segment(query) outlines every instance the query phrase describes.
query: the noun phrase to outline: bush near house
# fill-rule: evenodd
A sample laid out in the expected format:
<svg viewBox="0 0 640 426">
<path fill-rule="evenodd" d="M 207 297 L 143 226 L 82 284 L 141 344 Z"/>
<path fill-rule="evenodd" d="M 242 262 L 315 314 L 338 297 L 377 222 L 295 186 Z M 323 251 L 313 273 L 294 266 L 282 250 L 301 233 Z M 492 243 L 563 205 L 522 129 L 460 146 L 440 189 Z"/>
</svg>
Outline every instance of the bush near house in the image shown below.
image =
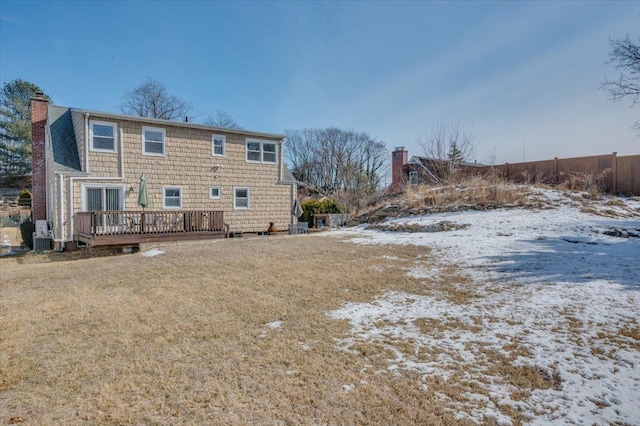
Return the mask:
<svg viewBox="0 0 640 426">
<path fill-rule="evenodd" d="M 30 192 L 26 189 L 22 189 L 18 197 L 18 201 L 17 201 L 19 206 L 24 206 L 31 207 L 32 196 Z"/>
<path fill-rule="evenodd" d="M 33 250 L 33 234 L 35 231 L 35 225 L 30 217 L 23 221 L 20 225 L 21 236 L 24 244 L 26 246 L 31 250 Z"/>
<path fill-rule="evenodd" d="M 323 199 L 319 200 L 314 200 L 301 203 L 304 213 L 299 217 L 299 222 L 308 222 L 311 227 L 313 224 L 313 220 L 314 214 L 328 214 L 343 213 L 345 209 L 333 200 L 329 199 Z"/>
</svg>

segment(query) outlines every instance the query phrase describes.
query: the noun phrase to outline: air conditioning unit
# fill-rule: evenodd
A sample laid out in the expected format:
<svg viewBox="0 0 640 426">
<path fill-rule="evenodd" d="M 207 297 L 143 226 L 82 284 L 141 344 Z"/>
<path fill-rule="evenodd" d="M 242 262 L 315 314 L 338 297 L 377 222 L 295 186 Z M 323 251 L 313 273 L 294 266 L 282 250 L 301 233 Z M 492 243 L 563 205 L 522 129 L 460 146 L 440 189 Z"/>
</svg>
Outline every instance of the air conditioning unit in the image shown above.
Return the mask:
<svg viewBox="0 0 640 426">
<path fill-rule="evenodd" d="M 36 220 L 35 228 L 35 232 L 37 237 L 48 237 L 48 228 L 47 221 L 45 220 Z"/>
<path fill-rule="evenodd" d="M 52 241 L 48 236 L 42 237 L 37 235 L 37 233 L 33 233 L 33 249 L 36 251 L 47 251 L 51 250 L 51 241 Z"/>
</svg>

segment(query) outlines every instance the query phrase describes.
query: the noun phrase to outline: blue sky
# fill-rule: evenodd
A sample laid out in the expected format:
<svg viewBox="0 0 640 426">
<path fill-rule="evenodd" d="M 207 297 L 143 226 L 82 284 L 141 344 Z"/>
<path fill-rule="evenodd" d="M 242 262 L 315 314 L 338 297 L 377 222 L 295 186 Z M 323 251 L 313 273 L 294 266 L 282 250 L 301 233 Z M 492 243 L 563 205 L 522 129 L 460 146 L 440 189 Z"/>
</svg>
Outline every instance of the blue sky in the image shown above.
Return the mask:
<svg viewBox="0 0 640 426">
<path fill-rule="evenodd" d="M 5 83 L 19 77 L 36 83 L 60 105 L 115 112 L 123 94 L 150 77 L 166 83 L 170 92 L 193 103 L 199 122 L 220 109 L 232 115 L 245 129 L 281 133 L 287 129 L 333 126 L 366 132 L 389 147 L 406 146 L 411 156 L 422 154 L 417 142 L 439 122 L 464 122 L 475 136 L 478 162 L 486 160 L 487 152 L 495 148 L 498 163 L 609 153 L 640 154 L 640 141 L 631 125 L 640 118 L 640 105 L 631 108 L 630 102 L 611 103 L 599 86 L 603 77 L 617 74 L 607 62 L 610 37 L 618 38 L 628 34 L 636 41 L 640 33 L 640 2 L 181 2 L 0 1 L 0 82 Z"/>
</svg>

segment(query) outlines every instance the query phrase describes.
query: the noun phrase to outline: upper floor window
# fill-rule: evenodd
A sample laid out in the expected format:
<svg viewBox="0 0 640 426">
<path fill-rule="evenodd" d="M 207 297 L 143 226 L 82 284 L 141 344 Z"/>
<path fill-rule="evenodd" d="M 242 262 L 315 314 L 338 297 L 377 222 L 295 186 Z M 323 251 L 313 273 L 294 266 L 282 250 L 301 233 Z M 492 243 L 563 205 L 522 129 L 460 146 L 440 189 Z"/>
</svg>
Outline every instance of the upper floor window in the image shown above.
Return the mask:
<svg viewBox="0 0 640 426">
<path fill-rule="evenodd" d="M 166 133 L 165 129 L 161 128 L 147 127 L 142 127 L 143 150 L 143 154 L 149 155 L 164 156 L 166 153 L 166 145 L 165 141 L 166 137 Z"/>
<path fill-rule="evenodd" d="M 246 160 L 249 162 L 255 162 L 276 164 L 277 160 L 277 142 L 254 139 L 246 139 Z"/>
<path fill-rule="evenodd" d="M 225 155 L 226 145 L 226 136 L 222 135 L 213 135 L 212 138 L 212 155 L 217 156 L 223 156 Z"/>
<path fill-rule="evenodd" d="M 115 123 L 96 121 L 91 121 L 91 133 L 90 137 L 91 143 L 91 150 L 95 151 L 116 152 L 116 132 L 117 126 Z"/>
<path fill-rule="evenodd" d="M 178 209 L 182 208 L 182 192 L 181 187 L 163 187 L 163 208 L 167 209 L 171 208 L 174 209 Z"/>
</svg>

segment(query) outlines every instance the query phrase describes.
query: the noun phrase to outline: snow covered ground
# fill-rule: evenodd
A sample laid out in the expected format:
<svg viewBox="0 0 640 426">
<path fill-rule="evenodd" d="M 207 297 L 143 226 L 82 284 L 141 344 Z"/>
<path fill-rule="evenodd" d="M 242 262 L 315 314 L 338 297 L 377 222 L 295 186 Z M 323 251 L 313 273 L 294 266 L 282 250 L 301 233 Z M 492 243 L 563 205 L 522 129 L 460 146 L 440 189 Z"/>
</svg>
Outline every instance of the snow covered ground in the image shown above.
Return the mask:
<svg viewBox="0 0 640 426">
<path fill-rule="evenodd" d="M 388 232 L 366 229 L 366 225 L 330 232 L 356 244 L 408 244 L 429 246 L 432 250 L 430 258 L 416 259 L 408 273 L 428 286 L 437 280 L 440 268 L 453 264 L 472 280 L 475 296 L 470 303 L 459 304 L 447 297 L 387 292 L 369 303 L 347 303 L 341 309 L 328 313 L 329 317 L 350 320 L 351 336 L 338 343 L 346 351 L 357 342 L 366 341 L 384 345 L 394 356 L 389 362 L 388 371 L 408 370 L 419 373 L 426 384 L 428 377 L 438 376 L 445 380 L 462 380 L 479 385 L 488 392 L 466 392 L 460 402 L 444 394 L 438 396 L 454 407 L 458 417 L 484 422 L 492 418 L 503 424 L 512 424 L 514 411 L 531 424 L 640 424 L 640 238 L 627 238 L 605 234 L 623 235 L 640 233 L 640 202 L 627 199 L 622 203 L 606 198 L 596 203 L 588 203 L 556 191 L 536 190 L 536 197 L 546 199 L 551 208 L 533 210 L 511 209 L 449 213 L 389 220 L 385 223 L 430 225 L 446 220 L 468 227 L 447 232 Z M 490 366 L 496 355 L 524 372 L 535 371 L 547 385 L 523 392 L 515 381 Z M 438 354 L 436 358 L 419 356 L 425 350 Z"/>
</svg>

